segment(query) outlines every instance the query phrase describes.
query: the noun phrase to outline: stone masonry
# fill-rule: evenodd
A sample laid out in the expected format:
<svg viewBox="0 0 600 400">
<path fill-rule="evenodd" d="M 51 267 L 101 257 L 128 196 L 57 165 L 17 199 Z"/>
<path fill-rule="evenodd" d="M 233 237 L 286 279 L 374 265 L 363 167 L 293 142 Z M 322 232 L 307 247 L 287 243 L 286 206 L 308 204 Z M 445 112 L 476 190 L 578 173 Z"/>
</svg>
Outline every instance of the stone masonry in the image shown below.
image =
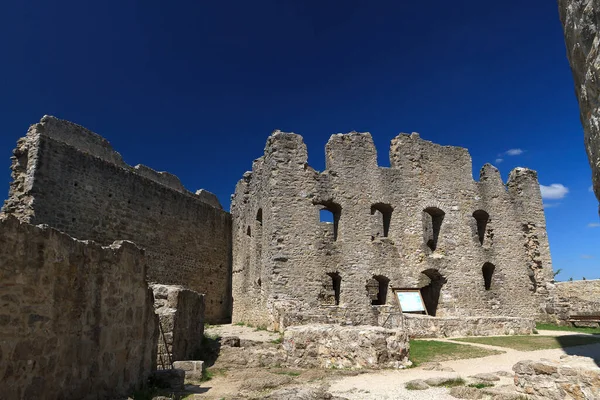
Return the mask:
<svg viewBox="0 0 600 400">
<path fill-rule="evenodd" d="M 568 320 L 570 316 L 585 315 L 600 315 L 600 280 L 582 280 L 578 281 L 557 282 L 555 291 L 554 308 L 558 321 L 564 324 L 568 324 Z"/>
<path fill-rule="evenodd" d="M 155 284 L 151 286 L 154 296 L 155 312 L 159 315 L 160 327 L 160 335 L 158 340 L 157 361 L 158 368 L 165 369 L 171 368 L 172 361 L 193 360 L 201 349 L 204 332 L 204 295 L 179 286 Z"/>
<path fill-rule="evenodd" d="M 568 57 L 572 72 L 575 85 L 575 91 L 579 102 L 581 122 L 583 126 L 585 146 L 592 171 L 592 178 L 594 190 L 597 198 L 600 199 L 600 37 L 598 33 L 600 26 L 600 0 L 558 0 L 560 18 L 563 25 Z"/>
<path fill-rule="evenodd" d="M 313 324 L 312 325 L 294 326 L 285 330 L 282 346 L 287 356 L 286 365 L 313 368 L 347 368 L 351 369 L 374 368 L 401 368 L 409 364 L 408 357 L 409 345 L 407 333 L 401 330 L 370 326 L 348 326 Z"/>
<path fill-rule="evenodd" d="M 546 400 L 585 399 L 600 399 L 600 369 L 592 358 L 577 356 L 565 356 L 560 360 L 522 361 L 512 366 L 515 373 L 514 381 L 518 391 L 527 395 L 532 399 Z"/>
<path fill-rule="evenodd" d="M 421 139 L 418 134 L 401 134 L 391 141 L 390 168 L 378 167 L 376 150 L 370 133 L 333 134 L 326 146 L 326 171 L 317 172 L 307 164 L 307 149 L 300 135 L 276 131 L 268 139 L 263 156 L 254 161 L 251 172 L 246 172 L 236 188 L 231 207 L 233 222 L 233 320 L 282 330 L 290 314 L 300 323 L 322 322 L 331 323 L 379 325 L 380 310 L 398 309 L 392 288 L 420 288 L 429 314 L 443 317 L 480 316 L 507 316 L 546 319 L 551 303 L 552 269 L 540 189 L 535 171 L 522 168 L 513 169 L 505 186 L 496 167 L 487 164 L 481 169 L 479 181 L 473 181 L 471 159 L 467 149 L 435 144 Z M 330 213 L 332 222 L 319 222 L 322 209 Z"/>
<path fill-rule="evenodd" d="M 14 217 L 0 218 L 0 378 L 0 397 L 13 400 L 46 399 L 82 400 L 121 398 L 145 383 L 155 366 L 157 330 L 157 318 L 154 312 L 152 296 L 146 281 L 146 262 L 141 249 L 129 242 L 116 242 L 106 247 L 90 242 L 78 241 L 53 229 L 21 223 Z"/>
<path fill-rule="evenodd" d="M 140 165 L 133 167 L 128 166 L 106 140 L 81 126 L 45 115 L 40 122 L 31 126 L 25 137 L 19 140 L 12 159 L 13 180 L 8 199 L 1 210 L 31 224 L 47 224 L 76 238 L 96 241 L 106 246 L 116 240 L 130 240 L 145 248 L 149 267 L 148 274 L 149 280 L 164 284 L 182 285 L 197 292 L 206 294 L 206 320 L 215 323 L 229 321 L 231 312 L 231 218 L 228 212 L 224 211 L 214 195 L 202 190 L 195 194 L 187 191 L 175 176 Z"/>
</svg>

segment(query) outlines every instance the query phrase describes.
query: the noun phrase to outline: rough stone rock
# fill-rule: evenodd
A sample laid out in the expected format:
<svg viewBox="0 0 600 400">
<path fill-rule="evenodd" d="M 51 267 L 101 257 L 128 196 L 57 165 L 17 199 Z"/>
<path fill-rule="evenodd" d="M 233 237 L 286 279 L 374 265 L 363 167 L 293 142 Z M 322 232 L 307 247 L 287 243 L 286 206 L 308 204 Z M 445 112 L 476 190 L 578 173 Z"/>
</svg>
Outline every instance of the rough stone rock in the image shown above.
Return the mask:
<svg viewBox="0 0 600 400">
<path fill-rule="evenodd" d="M 450 388 L 449 393 L 452 397 L 463 399 L 483 399 L 484 395 L 482 391 L 478 389 L 473 387 L 458 386 Z"/>
<path fill-rule="evenodd" d="M 501 377 L 513 377 L 514 375 L 514 373 L 507 371 L 496 371 L 494 374 Z"/>
<path fill-rule="evenodd" d="M 238 347 L 240 347 L 240 338 L 236 336 L 223 336 L 225 337 L 221 337 L 220 342 L 221 346 Z"/>
<path fill-rule="evenodd" d="M 204 331 L 205 296 L 196 292 L 177 285 L 151 284 L 154 295 L 154 308 L 159 317 L 161 329 L 161 337 L 158 341 L 157 364 L 164 369 L 169 367 L 168 362 L 172 361 L 189 360 L 195 358 L 201 350 Z"/>
<path fill-rule="evenodd" d="M 263 391 L 267 389 L 272 389 L 292 382 L 293 378 L 289 376 L 285 375 L 277 374 L 260 374 L 252 379 L 248 379 L 243 382 L 240 387 L 241 390 L 250 392 L 259 391 Z"/>
<path fill-rule="evenodd" d="M 244 347 L 222 347 L 219 356 L 214 365 L 218 368 L 242 368 L 269 367 L 287 365 L 287 356 L 286 352 L 271 344 L 264 344 L 260 346 Z"/>
<path fill-rule="evenodd" d="M 490 373 L 481 373 L 474 375 L 470 376 L 470 378 L 477 379 L 475 380 L 490 382 L 499 381 L 500 379 L 497 375 Z"/>
<path fill-rule="evenodd" d="M 424 390 L 429 389 L 430 386 L 424 381 L 420 379 L 417 379 L 406 382 L 405 387 L 409 388 L 409 390 Z"/>
<path fill-rule="evenodd" d="M 295 388 L 288 388 L 277 390 L 266 396 L 261 398 L 272 400 L 347 400 L 346 398 L 335 396 L 321 388 L 301 388 L 297 387 Z"/>
<path fill-rule="evenodd" d="M 531 396 L 536 399 L 561 400 L 566 398 L 583 399 L 600 399 L 600 369 L 592 358 L 576 356 L 568 356 L 556 361 L 547 360 L 537 361 L 522 361 L 512 366 L 515 373 L 515 384 L 518 391 Z"/>
<path fill-rule="evenodd" d="M 178 390 L 184 390 L 185 371 L 180 369 L 166 369 L 164 370 L 160 370 L 154 371 L 151 377 L 151 381 L 156 387 L 160 388 Z"/>
<path fill-rule="evenodd" d="M 288 355 L 287 365 L 295 365 L 308 367 L 339 368 L 359 369 L 364 368 L 398 368 L 408 365 L 408 338 L 405 332 L 370 326 L 343 326 L 314 324 L 301 326 L 290 327 L 285 332 L 282 346 Z"/>
<path fill-rule="evenodd" d="M 438 370 L 443 367 L 442 366 L 441 363 L 437 362 L 425 362 L 420 365 L 423 370 Z"/>
<path fill-rule="evenodd" d="M 431 386 L 439 386 L 443 385 L 448 382 L 452 381 L 457 378 L 453 377 L 433 377 L 425 380 L 425 383 Z"/>
<path fill-rule="evenodd" d="M 410 337 L 422 338 L 443 337 L 472 336 L 482 336 L 515 334 L 524 335 L 531 334 L 535 327 L 535 321 L 530 318 L 508 317 L 433 317 L 425 315 L 411 314 L 405 315 L 405 329 L 408 330 Z"/>
<path fill-rule="evenodd" d="M 173 364 L 173 368 L 178 369 L 185 371 L 185 379 L 189 379 L 198 380 L 202 379 L 204 368 L 204 361 L 175 361 Z"/>
<path fill-rule="evenodd" d="M 598 32 L 600 25 L 600 2 L 596 0 L 558 0 L 560 18 L 563 25 L 568 58 L 570 63 L 575 85 L 575 91 L 579 102 L 580 112 L 580 119 L 583 126 L 585 146 L 592 171 L 592 178 L 595 195 L 600 200 L 600 69 L 600 44 Z"/>
</svg>

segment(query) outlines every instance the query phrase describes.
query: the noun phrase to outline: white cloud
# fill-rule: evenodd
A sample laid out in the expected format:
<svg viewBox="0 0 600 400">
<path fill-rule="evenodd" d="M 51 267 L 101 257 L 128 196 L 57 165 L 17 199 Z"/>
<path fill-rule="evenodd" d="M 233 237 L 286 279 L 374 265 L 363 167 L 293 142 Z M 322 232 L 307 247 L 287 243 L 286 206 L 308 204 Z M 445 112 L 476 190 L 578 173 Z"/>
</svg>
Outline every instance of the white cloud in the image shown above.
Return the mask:
<svg viewBox="0 0 600 400">
<path fill-rule="evenodd" d="M 593 192 L 593 185 L 590 185 L 588 189 L 589 192 Z"/>
<path fill-rule="evenodd" d="M 592 255 L 584 254 L 580 256 L 582 257 L 580 258 L 585 259 L 592 259 L 595 257 Z"/>
<path fill-rule="evenodd" d="M 520 155 L 525 151 L 519 148 L 514 148 L 516 149 L 510 149 L 503 154 L 505 154 L 511 156 L 515 156 Z"/>
<path fill-rule="evenodd" d="M 558 183 L 554 183 L 548 186 L 542 185 L 540 183 L 541 194 L 543 199 L 549 199 L 554 200 L 561 199 L 565 197 L 569 191 L 569 189 L 563 185 Z"/>
<path fill-rule="evenodd" d="M 543 207 L 546 208 L 553 208 L 558 206 L 562 203 L 559 202 L 555 202 L 557 203 L 543 203 Z"/>
<path fill-rule="evenodd" d="M 589 223 L 587 226 L 590 228 L 595 228 L 600 227 L 600 223 Z"/>
<path fill-rule="evenodd" d="M 504 160 L 501 158 L 497 158 L 495 161 L 496 164 L 499 164 L 503 162 Z"/>
</svg>

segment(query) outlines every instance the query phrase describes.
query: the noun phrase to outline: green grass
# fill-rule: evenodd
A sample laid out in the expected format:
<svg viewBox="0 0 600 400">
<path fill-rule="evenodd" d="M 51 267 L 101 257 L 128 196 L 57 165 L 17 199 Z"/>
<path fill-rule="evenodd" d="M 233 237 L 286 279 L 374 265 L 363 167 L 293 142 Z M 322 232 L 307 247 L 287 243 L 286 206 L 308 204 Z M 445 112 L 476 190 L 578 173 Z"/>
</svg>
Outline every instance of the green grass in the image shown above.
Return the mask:
<svg viewBox="0 0 600 400">
<path fill-rule="evenodd" d="M 536 350 L 562 348 L 596 343 L 600 343 L 600 337 L 594 336 L 588 336 L 569 335 L 565 336 L 509 336 L 487 337 L 476 337 L 453 339 L 453 340 L 461 342 L 484 344 L 508 348 L 520 351 L 532 351 Z"/>
<path fill-rule="evenodd" d="M 459 377 L 458 378 L 454 378 L 446 380 L 438 385 L 433 385 L 433 386 L 450 388 L 453 387 L 460 386 L 464 386 L 466 383 L 464 379 Z"/>
<path fill-rule="evenodd" d="M 426 362 L 437 362 L 460 359 L 476 358 L 503 353 L 503 351 L 490 350 L 477 347 L 453 343 L 430 340 L 411 340 L 409 357 L 412 362 L 417 365 Z"/>
<path fill-rule="evenodd" d="M 473 383 L 466 386 L 475 388 L 480 389 L 491 387 L 492 387 L 495 385 L 491 383 Z"/>
<path fill-rule="evenodd" d="M 279 337 L 277 339 L 271 340 L 271 343 L 276 344 L 281 344 L 283 341 L 283 334 L 280 333 Z"/>
<path fill-rule="evenodd" d="M 208 369 L 203 370 L 202 375 L 200 382 L 204 382 L 208 381 L 212 379 L 216 376 L 225 376 L 227 372 L 227 368 L 206 368 Z"/>
<path fill-rule="evenodd" d="M 582 327 L 564 326 L 560 326 L 551 324 L 536 323 L 536 329 L 541 330 L 564 331 L 591 334 L 600 334 L 600 327 L 593 328 L 591 327 Z"/>
</svg>

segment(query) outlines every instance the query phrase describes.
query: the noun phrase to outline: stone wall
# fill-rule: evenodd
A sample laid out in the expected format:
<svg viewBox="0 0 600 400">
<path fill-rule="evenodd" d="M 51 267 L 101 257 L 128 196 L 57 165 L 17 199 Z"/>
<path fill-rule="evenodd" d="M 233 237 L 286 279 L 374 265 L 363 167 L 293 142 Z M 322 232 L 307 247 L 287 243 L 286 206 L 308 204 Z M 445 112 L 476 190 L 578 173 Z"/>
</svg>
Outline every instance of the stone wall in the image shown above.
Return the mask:
<svg viewBox="0 0 600 400">
<path fill-rule="evenodd" d="M 570 63 L 575 85 L 575 91 L 579 102 L 581 122 L 583 126 L 585 147 L 587 152 L 592 172 L 593 187 L 597 198 L 600 199 L 600 74 L 600 43 L 598 36 L 598 32 L 600 21 L 600 0 L 558 0 L 561 21 L 563 25 L 568 58 Z"/>
<path fill-rule="evenodd" d="M 145 382 L 155 365 L 157 332 L 157 318 L 153 309 L 153 300 L 146 281 L 146 264 L 143 251 L 130 242 L 116 242 L 106 248 L 91 242 L 78 241 L 53 229 L 36 227 L 10 217 L 0 220 L 0 377 L 0 392 L 3 399 L 92 399 L 124 397 Z"/>
<path fill-rule="evenodd" d="M 515 317 L 432 317 L 423 315 L 409 314 L 405 314 L 404 325 L 409 337 L 417 338 L 453 337 L 476 336 L 509 335 L 525 335 L 532 334 L 535 327 L 535 321 L 529 318 Z"/>
<path fill-rule="evenodd" d="M 592 358 L 577 356 L 563 356 L 560 361 L 547 360 L 535 361 L 528 360 L 517 363 L 512 367 L 515 374 L 515 384 L 519 392 L 527 394 L 531 399 L 550 400 L 579 399 L 600 399 L 600 369 Z"/>
<path fill-rule="evenodd" d="M 151 285 L 155 301 L 154 306 L 160 322 L 160 336 L 158 340 L 157 361 L 158 367 L 164 369 L 171 368 L 172 361 L 194 360 L 201 348 L 204 332 L 204 314 L 205 308 L 204 295 L 184 288 L 180 286 L 155 284 Z"/>
<path fill-rule="evenodd" d="M 600 280 L 583 280 L 579 281 L 557 282 L 555 292 L 555 302 L 554 306 L 557 319 L 563 324 L 567 324 L 568 320 L 571 315 L 600 315 Z"/>
<path fill-rule="evenodd" d="M 553 276 L 541 195 L 536 172 L 523 168 L 513 169 L 505 186 L 496 167 L 487 164 L 481 169 L 479 181 L 473 181 L 471 159 L 466 149 L 435 144 L 421 139 L 418 134 L 401 134 L 391 141 L 390 168 L 378 167 L 375 146 L 369 133 L 334 134 L 326 145 L 326 170 L 318 173 L 307 164 L 307 149 L 300 135 L 276 131 L 268 139 L 263 156 L 254 161 L 252 168 L 237 185 L 231 208 L 233 221 L 233 273 L 234 321 L 279 328 L 282 320 L 290 313 L 297 322 L 304 313 L 306 322 L 373 324 L 388 307 L 398 309 L 392 288 L 420 288 L 430 313 L 439 316 L 505 316 L 545 318 Z M 320 222 L 321 209 L 331 212 L 333 222 Z"/>
<path fill-rule="evenodd" d="M 77 238 L 94 240 L 105 245 L 115 240 L 130 240 L 145 248 L 149 266 L 148 274 L 151 281 L 166 284 L 182 285 L 197 292 L 206 294 L 206 319 L 212 323 L 229 321 L 231 309 L 231 217 L 222 209 L 215 196 L 203 190 L 197 195 L 187 191 L 174 175 L 154 171 L 144 166 L 129 167 L 105 139 L 76 124 L 46 116 L 38 124 L 32 125 L 24 138 L 20 139 L 14 152 L 12 168 L 13 176 L 9 196 L 2 211 L 34 224 L 47 224 Z"/>
<path fill-rule="evenodd" d="M 366 368 L 400 368 L 408 365 L 408 354 L 409 346 L 407 334 L 400 330 L 393 330 L 371 326 L 344 326 L 316 324 L 290 327 L 284 331 L 283 348 L 287 354 L 287 365 L 304 367 L 361 369 Z"/>
</svg>

